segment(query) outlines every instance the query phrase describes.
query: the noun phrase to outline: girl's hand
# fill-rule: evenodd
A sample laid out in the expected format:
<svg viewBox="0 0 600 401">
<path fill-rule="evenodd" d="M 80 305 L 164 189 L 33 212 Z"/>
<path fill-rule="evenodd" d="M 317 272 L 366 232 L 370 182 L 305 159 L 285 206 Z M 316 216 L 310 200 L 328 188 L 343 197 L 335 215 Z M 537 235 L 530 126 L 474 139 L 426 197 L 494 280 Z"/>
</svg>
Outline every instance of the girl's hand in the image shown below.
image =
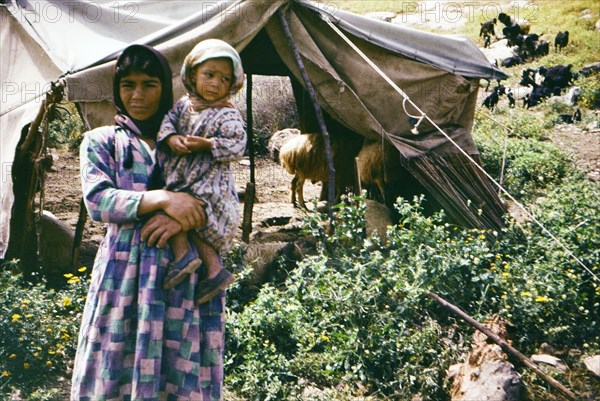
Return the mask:
<svg viewBox="0 0 600 401">
<path fill-rule="evenodd" d="M 186 146 L 185 141 L 186 137 L 179 135 L 170 135 L 166 140 L 167 144 L 171 150 L 173 152 L 178 155 L 182 155 L 191 153 L 192 151 Z"/>
<path fill-rule="evenodd" d="M 211 140 L 202 137 L 192 136 L 185 136 L 183 142 L 187 149 L 193 152 L 210 151 L 211 149 Z"/>
<path fill-rule="evenodd" d="M 204 210 L 205 203 L 186 193 L 168 192 L 167 190 L 168 197 L 167 201 L 163 203 L 163 211 L 178 222 L 182 227 L 183 231 L 200 228 L 206 224 L 206 214 Z"/>
</svg>

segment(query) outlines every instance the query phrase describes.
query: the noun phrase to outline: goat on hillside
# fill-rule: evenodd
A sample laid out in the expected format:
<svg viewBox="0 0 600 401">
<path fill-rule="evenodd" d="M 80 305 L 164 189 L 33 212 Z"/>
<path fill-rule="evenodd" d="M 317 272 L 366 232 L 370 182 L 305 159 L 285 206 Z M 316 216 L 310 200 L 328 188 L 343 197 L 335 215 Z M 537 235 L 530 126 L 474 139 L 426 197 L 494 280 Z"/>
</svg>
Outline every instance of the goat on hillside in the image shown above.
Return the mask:
<svg viewBox="0 0 600 401">
<path fill-rule="evenodd" d="M 501 85 L 499 85 L 493 90 L 491 94 L 486 97 L 483 102 L 483 106 L 487 107 L 488 109 L 493 110 L 498 102 L 501 95 L 505 94 L 505 87 Z"/>
<path fill-rule="evenodd" d="M 563 32 L 558 32 L 555 38 L 555 43 L 554 41 L 555 48 L 555 52 L 557 52 L 561 50 L 565 47 L 566 47 L 569 41 L 569 33 L 570 32 L 567 31 Z"/>
<path fill-rule="evenodd" d="M 496 17 L 492 20 L 481 23 L 480 33 L 479 36 L 484 38 L 484 46 L 482 47 L 486 48 L 490 46 L 492 36 L 496 37 L 495 33 L 494 26 L 496 23 Z"/>
</svg>

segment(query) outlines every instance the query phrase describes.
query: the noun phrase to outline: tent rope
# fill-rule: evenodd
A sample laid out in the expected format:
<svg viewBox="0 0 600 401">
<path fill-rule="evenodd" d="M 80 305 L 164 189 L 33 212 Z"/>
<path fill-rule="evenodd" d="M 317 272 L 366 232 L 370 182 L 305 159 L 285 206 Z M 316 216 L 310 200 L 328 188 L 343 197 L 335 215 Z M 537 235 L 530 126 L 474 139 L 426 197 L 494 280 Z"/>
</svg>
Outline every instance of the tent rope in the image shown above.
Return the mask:
<svg viewBox="0 0 600 401">
<path fill-rule="evenodd" d="M 395 90 L 404 98 L 403 103 L 403 108 L 406 101 L 409 102 L 417 111 L 421 115 L 421 119 L 424 118 L 443 135 L 483 174 L 507 196 L 511 200 L 536 224 L 541 228 L 543 232 L 547 235 L 591 275 L 594 280 L 600 283 L 600 280 L 574 253 L 543 225 L 539 221 L 524 205 L 519 202 L 500 184 L 495 180 L 463 149 L 423 111 L 419 108 L 401 88 L 394 82 L 371 60 L 336 26 L 333 23 L 328 16 L 321 15 L 321 18 L 366 62 Z M 415 126 L 411 132 L 415 132 L 417 127 Z"/>
</svg>

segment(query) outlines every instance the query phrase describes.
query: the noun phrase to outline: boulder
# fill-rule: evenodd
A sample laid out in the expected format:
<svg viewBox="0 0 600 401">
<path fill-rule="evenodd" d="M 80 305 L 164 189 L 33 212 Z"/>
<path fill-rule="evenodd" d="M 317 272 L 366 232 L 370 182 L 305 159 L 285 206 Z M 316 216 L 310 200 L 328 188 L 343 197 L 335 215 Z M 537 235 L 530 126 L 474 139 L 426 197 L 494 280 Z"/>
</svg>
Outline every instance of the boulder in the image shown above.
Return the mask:
<svg viewBox="0 0 600 401">
<path fill-rule="evenodd" d="M 70 226 L 56 218 L 51 212 L 44 210 L 41 217 L 40 224 L 41 233 L 39 241 L 39 247 L 40 261 L 42 269 L 45 273 L 57 273 L 61 274 L 74 273 L 73 265 L 71 259 L 71 251 L 74 237 L 74 233 Z"/>
</svg>

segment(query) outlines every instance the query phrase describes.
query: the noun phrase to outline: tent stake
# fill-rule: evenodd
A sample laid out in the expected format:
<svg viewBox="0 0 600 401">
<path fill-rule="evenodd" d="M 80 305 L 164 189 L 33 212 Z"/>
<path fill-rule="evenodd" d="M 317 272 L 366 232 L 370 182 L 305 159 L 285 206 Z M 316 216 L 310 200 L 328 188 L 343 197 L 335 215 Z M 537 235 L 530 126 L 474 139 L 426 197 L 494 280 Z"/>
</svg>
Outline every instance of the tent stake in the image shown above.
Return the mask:
<svg viewBox="0 0 600 401">
<path fill-rule="evenodd" d="M 278 14 L 287 40 L 291 48 L 297 65 L 300 71 L 301 75 L 314 108 L 314 109 L 321 133 L 324 139 L 325 147 L 325 152 L 328 164 L 329 179 L 327 209 L 331 225 L 333 221 L 332 208 L 336 198 L 335 189 L 335 173 L 330 138 L 324 118 L 321 107 L 316 97 L 315 91 L 311 81 L 305 68 L 298 49 L 294 42 L 288 22 L 282 10 L 278 10 Z"/>
<path fill-rule="evenodd" d="M 573 401 L 577 400 L 576 395 L 553 378 L 547 375 L 531 360 L 510 345 L 503 339 L 491 331 L 485 326 L 477 321 L 462 310 L 434 293 L 427 292 L 426 295 L 441 305 L 466 321 L 478 330 L 490 338 L 506 352 L 514 356 L 531 369 L 566 398 Z"/>
</svg>

